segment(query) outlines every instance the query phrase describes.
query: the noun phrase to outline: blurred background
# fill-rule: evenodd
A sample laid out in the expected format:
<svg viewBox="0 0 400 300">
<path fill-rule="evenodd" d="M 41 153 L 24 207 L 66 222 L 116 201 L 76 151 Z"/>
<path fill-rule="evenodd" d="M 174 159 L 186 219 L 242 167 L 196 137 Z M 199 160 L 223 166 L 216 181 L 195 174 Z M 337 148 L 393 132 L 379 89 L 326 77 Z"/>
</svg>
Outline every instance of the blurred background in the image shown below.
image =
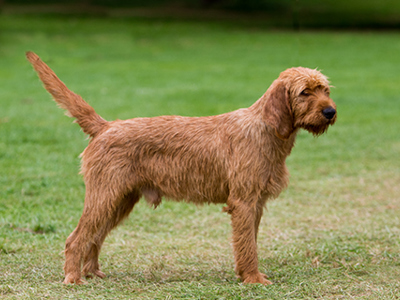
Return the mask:
<svg viewBox="0 0 400 300">
<path fill-rule="evenodd" d="M 157 16 L 187 18 L 226 19 L 236 19 L 243 22 L 243 18 L 261 22 L 266 25 L 297 29 L 301 27 L 318 28 L 386 28 L 400 28 L 400 4 L 395 0 L 376 1 L 372 0 L 337 1 L 333 0 L 320 1 L 314 0 L 174 0 L 88 0 L 83 1 L 75 0 L 61 0 L 57 1 L 45 0 L 0 0 L 0 9 L 3 14 L 14 13 L 48 13 L 92 15 L 103 16 L 142 16 L 152 17 Z"/>
</svg>

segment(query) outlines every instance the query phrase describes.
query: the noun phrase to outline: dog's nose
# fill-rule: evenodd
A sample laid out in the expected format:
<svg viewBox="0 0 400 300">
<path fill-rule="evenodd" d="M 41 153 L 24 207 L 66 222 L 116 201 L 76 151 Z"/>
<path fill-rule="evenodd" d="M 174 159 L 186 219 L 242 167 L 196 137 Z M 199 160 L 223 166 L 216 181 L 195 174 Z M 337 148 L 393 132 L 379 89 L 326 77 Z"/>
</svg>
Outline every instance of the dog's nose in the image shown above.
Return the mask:
<svg viewBox="0 0 400 300">
<path fill-rule="evenodd" d="M 322 110 L 322 113 L 325 117 L 326 118 L 330 120 L 331 119 L 335 116 L 336 112 L 336 111 L 333 107 L 329 107 Z"/>
</svg>

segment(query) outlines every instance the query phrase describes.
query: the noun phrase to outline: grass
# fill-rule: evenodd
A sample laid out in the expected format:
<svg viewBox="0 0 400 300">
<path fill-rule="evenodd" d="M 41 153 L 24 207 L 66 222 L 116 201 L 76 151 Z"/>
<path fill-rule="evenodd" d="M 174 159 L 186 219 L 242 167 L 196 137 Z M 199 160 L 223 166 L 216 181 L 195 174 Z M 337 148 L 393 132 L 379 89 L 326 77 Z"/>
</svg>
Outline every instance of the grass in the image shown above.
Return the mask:
<svg viewBox="0 0 400 300">
<path fill-rule="evenodd" d="M 254 26 L 239 27 L 229 23 L 190 21 L 66 17 L 3 16 L 0 20 L 0 182 L 0 296 L 5 299 L 283 299 L 395 299 L 400 297 L 400 184 L 399 93 L 400 40 L 398 32 L 274 31 Z M 221 206 L 196 207 L 187 203 L 164 202 L 154 211 L 144 203 L 139 203 L 128 220 L 107 238 L 101 256 L 102 269 L 107 275 L 105 280 L 94 279 L 84 286 L 62 286 L 63 247 L 66 238 L 76 225 L 83 207 L 84 185 L 79 174 L 79 155 L 87 143 L 84 134 L 52 102 L 24 57 L 26 50 L 35 51 L 49 64 L 69 87 L 89 101 L 102 116 L 108 119 L 175 114 L 195 116 L 216 114 L 252 105 L 284 68 L 300 65 L 322 69 L 335 87 L 331 93 L 338 106 L 338 122 L 326 135 L 316 138 L 304 131 L 299 134 L 296 145 L 287 163 L 292 175 L 290 187 L 275 201 L 269 203 L 260 228 L 259 249 L 260 267 L 275 284 L 271 286 L 243 285 L 235 279 L 230 237 L 229 216 L 221 213 Z"/>
</svg>

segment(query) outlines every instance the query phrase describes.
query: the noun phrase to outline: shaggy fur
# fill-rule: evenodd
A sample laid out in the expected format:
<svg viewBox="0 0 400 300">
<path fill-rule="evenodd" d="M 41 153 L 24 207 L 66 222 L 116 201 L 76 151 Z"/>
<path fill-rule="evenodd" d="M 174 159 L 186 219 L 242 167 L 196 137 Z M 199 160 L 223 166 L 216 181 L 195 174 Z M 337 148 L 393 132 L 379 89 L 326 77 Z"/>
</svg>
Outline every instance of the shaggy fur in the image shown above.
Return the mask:
<svg viewBox="0 0 400 300">
<path fill-rule="evenodd" d="M 91 138 L 88 146 L 82 154 L 82 172 L 86 186 L 86 192 L 83 213 L 76 228 L 67 239 L 65 249 L 65 283 L 83 283 L 81 276 L 95 275 L 102 278 L 106 275 L 100 271 L 98 259 L 101 247 L 107 234 L 127 216 L 142 196 L 155 207 L 160 204 L 162 197 L 197 203 L 225 203 L 224 211 L 231 214 L 233 233 L 233 245 L 237 275 L 246 283 L 271 284 L 266 275 L 259 273 L 256 242 L 258 229 L 266 201 L 277 196 L 287 186 L 289 174 L 284 161 L 294 145 L 296 134 L 301 127 L 315 135 L 323 134 L 336 120 L 336 106 L 329 96 L 330 88 L 327 78 L 318 71 L 301 67 L 288 69 L 280 74 L 263 96 L 250 107 L 215 116 L 202 117 L 163 116 L 151 118 L 139 118 L 106 122 L 81 97 L 69 90 L 36 54 L 28 52 L 27 57 L 37 72 L 45 87 L 59 105 L 68 112 Z"/>
</svg>

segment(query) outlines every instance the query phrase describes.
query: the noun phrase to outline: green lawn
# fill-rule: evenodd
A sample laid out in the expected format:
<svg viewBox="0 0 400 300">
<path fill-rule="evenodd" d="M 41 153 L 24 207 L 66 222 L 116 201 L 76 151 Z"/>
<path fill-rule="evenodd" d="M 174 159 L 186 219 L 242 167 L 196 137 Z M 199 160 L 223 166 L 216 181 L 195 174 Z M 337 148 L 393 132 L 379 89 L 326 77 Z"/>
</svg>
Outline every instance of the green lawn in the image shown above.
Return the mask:
<svg viewBox="0 0 400 300">
<path fill-rule="evenodd" d="M 306 32 L 274 31 L 251 26 L 241 27 L 228 23 L 194 21 L 105 19 L 74 17 L 32 17 L 0 16 L 0 297 L 6 299 L 308 299 L 396 299 L 400 296 L 400 32 Z M 275 283 L 271 286 L 243 285 L 235 279 L 230 237 L 229 215 L 221 213 L 221 206 L 196 206 L 184 203 L 164 202 L 154 211 L 143 202 L 136 207 L 128 220 L 107 238 L 100 259 L 106 279 L 93 279 L 85 286 L 62 286 L 64 241 L 77 224 L 83 207 L 84 187 L 79 171 L 79 155 L 88 143 L 84 134 L 50 99 L 25 57 L 26 50 L 34 51 L 54 69 L 67 86 L 84 97 L 107 120 L 167 114 L 198 116 L 217 114 L 249 106 L 263 94 L 273 80 L 286 68 L 298 65 L 321 69 L 333 82 L 332 96 L 338 107 L 338 122 L 323 136 L 316 138 L 304 131 L 299 134 L 296 145 L 287 162 L 291 175 L 291 186 L 276 200 L 269 203 L 260 228 L 259 243 L 260 268 Z"/>
</svg>

